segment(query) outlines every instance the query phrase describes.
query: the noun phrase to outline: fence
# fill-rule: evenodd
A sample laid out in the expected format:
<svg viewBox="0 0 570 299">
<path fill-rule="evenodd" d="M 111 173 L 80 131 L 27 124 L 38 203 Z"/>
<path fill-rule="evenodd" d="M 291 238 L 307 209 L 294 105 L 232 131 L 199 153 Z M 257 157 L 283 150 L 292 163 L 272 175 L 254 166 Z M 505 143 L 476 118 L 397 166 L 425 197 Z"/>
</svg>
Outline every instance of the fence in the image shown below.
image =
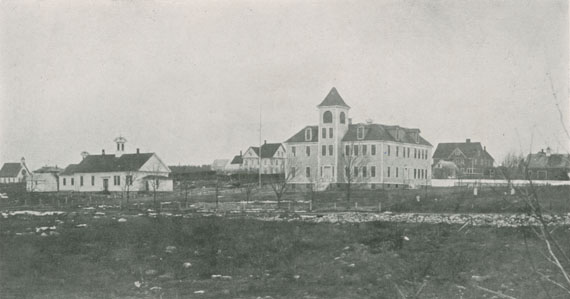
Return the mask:
<svg viewBox="0 0 570 299">
<path fill-rule="evenodd" d="M 476 185 L 493 186 L 507 186 L 509 181 L 505 180 L 479 179 L 460 179 L 462 180 L 454 179 L 432 179 L 431 182 L 432 187 L 447 187 Z M 550 185 L 551 186 L 561 186 L 570 185 L 570 181 L 548 180 L 533 180 L 532 183 L 533 185 L 544 186 Z M 511 180 L 511 184 L 517 186 L 523 186 L 528 185 L 531 183 L 527 180 Z"/>
</svg>

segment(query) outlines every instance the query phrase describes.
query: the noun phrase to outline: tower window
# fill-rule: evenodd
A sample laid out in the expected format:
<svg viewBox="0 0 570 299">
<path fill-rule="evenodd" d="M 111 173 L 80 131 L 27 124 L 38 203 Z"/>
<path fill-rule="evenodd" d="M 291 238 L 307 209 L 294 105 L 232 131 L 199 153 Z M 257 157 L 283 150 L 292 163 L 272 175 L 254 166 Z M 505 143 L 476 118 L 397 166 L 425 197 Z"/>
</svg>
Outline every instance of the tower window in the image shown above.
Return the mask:
<svg viewBox="0 0 570 299">
<path fill-rule="evenodd" d="M 322 156 L 326 156 L 326 145 L 322 145 Z"/>
<path fill-rule="evenodd" d="M 310 146 L 306 146 L 306 156 L 310 156 L 311 151 L 310 150 Z"/>
<path fill-rule="evenodd" d="M 357 128 L 357 139 L 363 139 L 364 137 L 364 127 L 361 126 Z"/>
<path fill-rule="evenodd" d="M 340 122 L 341 124 L 345 124 L 346 120 L 345 114 L 346 113 L 342 112 L 340 114 Z"/>
<path fill-rule="evenodd" d="M 371 145 L 371 155 L 376 155 L 376 145 Z"/>
<path fill-rule="evenodd" d="M 329 128 L 329 138 L 333 138 L 333 128 Z"/>
<path fill-rule="evenodd" d="M 323 114 L 323 123 L 332 123 L 332 117 L 333 119 L 332 113 L 333 112 L 327 111 Z"/>
<path fill-rule="evenodd" d="M 306 177 L 309 178 L 311 177 L 311 169 L 310 167 L 306 167 Z"/>
<path fill-rule="evenodd" d="M 322 138 L 325 139 L 327 135 L 326 134 L 326 128 L 322 128 Z"/>
<path fill-rule="evenodd" d="M 329 155 L 332 156 L 333 154 L 333 145 L 329 145 Z"/>
</svg>

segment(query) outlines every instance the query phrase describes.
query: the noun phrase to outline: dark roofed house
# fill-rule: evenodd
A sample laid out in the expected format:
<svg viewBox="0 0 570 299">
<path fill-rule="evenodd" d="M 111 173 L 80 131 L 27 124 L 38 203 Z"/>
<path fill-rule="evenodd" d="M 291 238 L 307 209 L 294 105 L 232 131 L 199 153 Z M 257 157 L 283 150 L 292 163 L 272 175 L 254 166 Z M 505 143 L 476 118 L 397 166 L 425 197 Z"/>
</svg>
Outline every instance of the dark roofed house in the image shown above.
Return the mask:
<svg viewBox="0 0 570 299">
<path fill-rule="evenodd" d="M 227 163 L 224 169 L 224 172 L 229 173 L 236 173 L 242 170 L 243 160 L 242 152 L 240 150 L 240 154 L 233 157 L 229 163 Z"/>
<path fill-rule="evenodd" d="M 494 159 L 487 151 L 486 147 L 482 146 L 480 142 L 472 142 L 467 138 L 465 142 L 447 143 L 439 143 L 433 155 L 434 166 L 438 164 L 439 161 L 445 161 L 452 162 L 458 167 L 457 175 L 461 177 L 476 178 L 480 178 L 493 176 L 494 168 L 493 169 Z"/>
<path fill-rule="evenodd" d="M 551 149 L 547 148 L 546 152 L 543 150 L 535 154 L 529 154 L 527 158 L 528 178 L 535 180 L 568 180 L 570 175 L 570 155 L 566 154 L 557 154 L 551 153 Z"/>
<path fill-rule="evenodd" d="M 26 165 L 24 157 L 20 162 L 10 163 L 4 163 L 0 171 L 0 184 L 8 184 L 25 182 L 28 177 L 30 176 L 30 172 Z"/>
<path fill-rule="evenodd" d="M 250 146 L 243 156 L 243 164 L 242 169 L 246 172 L 260 172 L 260 162 L 261 164 L 261 173 L 266 174 L 279 174 L 284 173 L 284 168 L 286 156 L 283 144 L 279 143 L 267 143 L 266 141 L 260 147 Z"/>
<path fill-rule="evenodd" d="M 341 186 L 348 183 L 370 188 L 385 187 L 412 186 L 430 184 L 431 174 L 430 160 L 432 145 L 420 135 L 420 130 L 416 128 L 407 128 L 399 126 L 379 124 L 371 121 L 353 124 L 348 115 L 350 108 L 334 86 L 317 107 L 319 115 L 319 124 L 306 126 L 285 141 L 285 146 L 288 157 L 285 169 L 288 177 L 292 177 L 291 184 L 301 184 L 316 185 L 317 190 L 324 190 L 330 186 Z"/>
<path fill-rule="evenodd" d="M 167 165 L 154 153 L 142 153 L 137 149 L 136 153 L 132 153 L 128 154 L 124 152 L 126 140 L 123 136 L 114 140 L 117 144 L 117 150 L 115 154 L 105 154 L 104 149 L 100 155 L 90 155 L 86 152 L 82 153 L 83 159 L 77 164 L 70 164 L 64 171 L 60 173 L 60 191 L 66 191 L 91 192 L 119 192 L 142 191 L 172 191 L 173 188 L 172 179 L 168 178 L 171 171 Z M 157 179 L 158 175 L 162 179 Z"/>
</svg>

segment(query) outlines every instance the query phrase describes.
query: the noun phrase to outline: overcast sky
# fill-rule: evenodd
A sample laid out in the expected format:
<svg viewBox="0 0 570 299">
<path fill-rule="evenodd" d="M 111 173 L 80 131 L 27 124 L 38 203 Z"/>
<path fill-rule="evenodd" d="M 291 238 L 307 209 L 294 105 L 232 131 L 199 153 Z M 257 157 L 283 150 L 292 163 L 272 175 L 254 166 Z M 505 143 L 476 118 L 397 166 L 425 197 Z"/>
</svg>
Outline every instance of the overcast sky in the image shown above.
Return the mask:
<svg viewBox="0 0 570 299">
<path fill-rule="evenodd" d="M 354 1 L 74 1 L 38 1 L 0 0 L 0 163 L 19 160 L 23 155 L 33 169 L 47 164 L 63 166 L 78 162 L 82 151 L 98 154 L 104 148 L 114 153 L 113 139 L 120 135 L 127 137 L 126 151 L 156 152 L 169 165 L 210 163 L 216 158 L 229 158 L 259 141 L 259 114 L 262 113 L 262 138 L 272 142 L 283 142 L 306 125 L 317 124 L 317 106 L 334 85 L 351 108 L 350 116 L 355 123 L 371 119 L 376 123 L 418 128 L 430 143 L 462 141 L 466 138 L 482 142 L 498 161 L 509 151 L 529 153 L 549 146 L 561 152 L 568 152 L 569 138 L 563 130 L 561 114 L 568 128 L 568 82 L 569 26 L 567 0 L 544 0 Z"/>
</svg>

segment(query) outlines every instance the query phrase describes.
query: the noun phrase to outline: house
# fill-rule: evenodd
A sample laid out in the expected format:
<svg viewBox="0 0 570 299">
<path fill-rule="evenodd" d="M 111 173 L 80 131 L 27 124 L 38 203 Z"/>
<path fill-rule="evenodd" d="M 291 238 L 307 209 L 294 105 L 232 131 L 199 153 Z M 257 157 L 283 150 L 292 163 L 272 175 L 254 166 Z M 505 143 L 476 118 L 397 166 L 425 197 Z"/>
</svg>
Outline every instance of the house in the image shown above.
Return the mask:
<svg viewBox="0 0 570 299">
<path fill-rule="evenodd" d="M 529 154 L 527 158 L 527 179 L 542 180 L 568 180 L 570 175 L 570 155 L 566 154 L 555 154 L 551 153 L 551 149 L 547 147 L 546 152 L 543 150 L 535 154 Z"/>
<path fill-rule="evenodd" d="M 5 184 L 20 183 L 25 182 L 31 173 L 27 167 L 23 157 L 20 162 L 9 163 L 5 163 L 0 170 L 0 184 Z"/>
<path fill-rule="evenodd" d="M 494 158 L 486 151 L 486 147 L 482 146 L 480 142 L 471 142 L 471 139 L 466 139 L 466 142 L 450 143 L 439 143 L 433 155 L 434 166 L 438 164 L 439 161 L 445 161 L 452 162 L 457 166 L 458 170 L 457 176 L 465 178 L 478 178 L 489 177 L 493 175 L 494 170 L 493 166 L 494 162 Z"/>
<path fill-rule="evenodd" d="M 226 165 L 228 164 L 229 160 L 227 159 L 215 159 L 211 166 L 211 170 L 217 172 L 221 172 L 225 171 Z"/>
<path fill-rule="evenodd" d="M 55 192 L 59 191 L 59 174 L 64 170 L 56 166 L 45 166 L 41 168 L 34 171 L 27 182 L 26 188 L 28 192 Z"/>
<path fill-rule="evenodd" d="M 230 173 L 228 174 L 240 172 L 242 170 L 243 158 L 241 150 L 239 155 L 234 156 L 230 162 L 226 164 L 224 171 L 226 173 Z"/>
<path fill-rule="evenodd" d="M 171 171 L 167 165 L 154 153 L 140 153 L 138 148 L 135 153 L 125 154 L 125 148 L 126 138 L 120 137 L 115 139 L 117 149 L 115 154 L 106 154 L 104 149 L 100 155 L 90 155 L 86 152 L 82 153 L 83 159 L 77 164 L 71 164 L 64 171 L 60 173 L 59 180 L 60 191 L 93 192 L 126 192 L 149 191 L 169 192 L 173 190 L 173 182 L 169 175 Z"/>
<path fill-rule="evenodd" d="M 312 125 L 306 126 L 295 134 L 285 142 L 287 157 L 286 175 L 292 184 L 311 184 L 316 185 L 318 190 L 322 190 L 332 187 L 340 187 L 347 184 L 355 184 L 361 187 L 375 188 L 380 187 L 396 187 L 426 185 L 431 183 L 431 157 L 432 146 L 429 142 L 420 136 L 420 130 L 416 128 L 409 128 L 379 124 L 368 121 L 364 123 L 353 123 L 349 117 L 350 108 L 345 102 L 336 89 L 332 88 L 328 94 L 318 106 L 318 125 Z"/>
<path fill-rule="evenodd" d="M 285 173 L 286 150 L 282 143 L 268 143 L 265 140 L 261 147 L 250 146 L 243 156 L 243 170 L 246 172 L 268 174 L 281 174 Z M 261 172 L 260 169 L 260 164 L 261 166 Z"/>
<path fill-rule="evenodd" d="M 443 160 L 439 160 L 438 162 L 434 164 L 432 172 L 433 172 L 433 178 L 438 179 L 444 179 L 457 178 L 458 171 L 458 167 L 456 166 L 454 162 L 447 161 Z"/>
</svg>

